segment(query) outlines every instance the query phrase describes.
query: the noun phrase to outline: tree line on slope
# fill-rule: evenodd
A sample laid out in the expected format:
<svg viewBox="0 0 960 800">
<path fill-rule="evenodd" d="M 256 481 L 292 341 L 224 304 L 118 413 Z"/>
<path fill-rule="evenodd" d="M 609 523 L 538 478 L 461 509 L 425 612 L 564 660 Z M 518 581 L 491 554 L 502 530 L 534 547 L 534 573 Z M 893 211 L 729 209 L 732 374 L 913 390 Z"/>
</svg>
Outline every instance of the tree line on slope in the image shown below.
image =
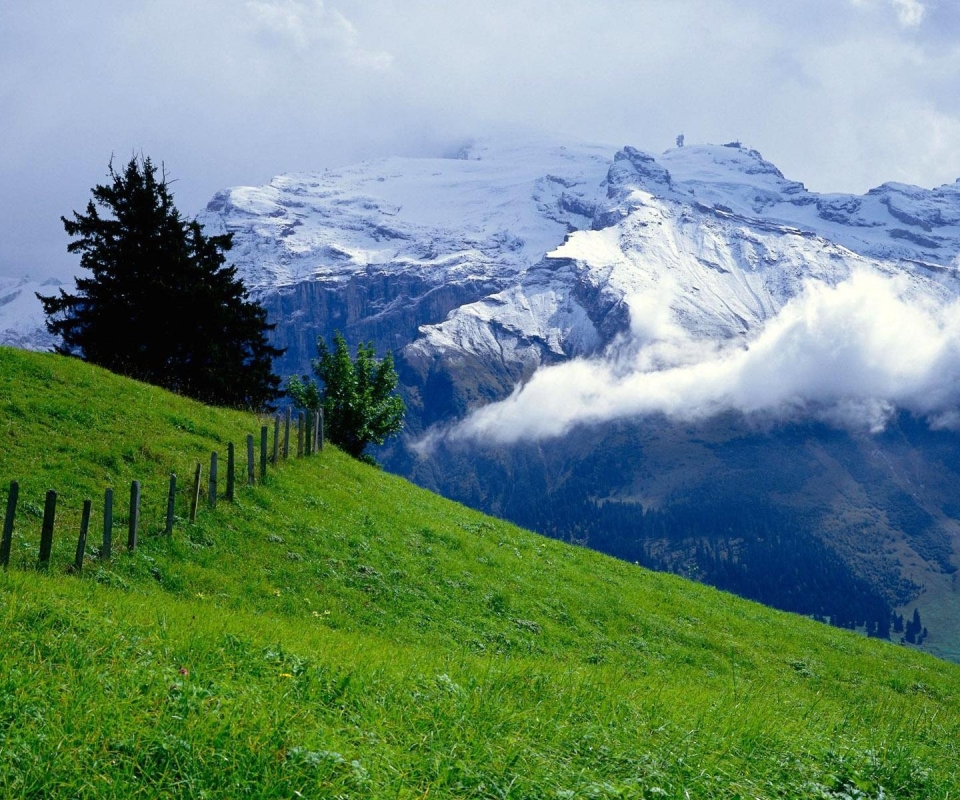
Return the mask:
<svg viewBox="0 0 960 800">
<path fill-rule="evenodd" d="M 577 543 L 656 570 L 676 573 L 782 610 L 806 615 L 845 628 L 864 628 L 870 636 L 889 639 L 898 623 L 891 600 L 854 572 L 846 562 L 824 542 L 808 532 L 802 520 L 777 511 L 773 506 L 748 498 L 698 498 L 697 502 L 679 502 L 663 509 L 645 509 L 640 503 L 595 500 L 584 492 L 568 491 L 528 498 L 507 508 L 507 516 L 513 521 L 553 537 Z M 898 586 L 901 601 L 914 594 L 918 586 Z"/>
</svg>

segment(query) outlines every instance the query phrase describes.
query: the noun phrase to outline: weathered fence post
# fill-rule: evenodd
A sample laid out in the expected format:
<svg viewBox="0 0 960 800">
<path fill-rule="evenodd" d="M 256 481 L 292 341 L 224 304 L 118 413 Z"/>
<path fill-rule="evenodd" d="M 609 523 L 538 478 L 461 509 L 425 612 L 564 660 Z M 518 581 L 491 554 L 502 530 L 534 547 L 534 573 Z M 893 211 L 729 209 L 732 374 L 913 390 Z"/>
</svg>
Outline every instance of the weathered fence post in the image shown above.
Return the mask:
<svg viewBox="0 0 960 800">
<path fill-rule="evenodd" d="M 208 503 L 212 508 L 216 508 L 217 496 L 218 468 L 218 454 L 214 450 L 211 454 L 208 490 Z"/>
<path fill-rule="evenodd" d="M 268 431 L 268 427 L 265 425 L 261 427 L 260 438 L 260 479 L 262 483 L 266 480 L 267 465 Z"/>
<path fill-rule="evenodd" d="M 286 460 L 289 456 L 290 433 L 291 423 L 291 407 L 287 406 L 285 413 L 284 442 L 283 447 L 283 458 Z"/>
<path fill-rule="evenodd" d="M 248 485 L 253 485 L 255 481 L 254 450 L 254 438 L 252 434 L 248 434 L 246 439 L 247 451 L 247 479 Z"/>
<path fill-rule="evenodd" d="M 195 522 L 198 508 L 200 492 L 202 466 L 198 461 L 195 470 L 193 489 L 191 497 L 190 514 L 189 519 L 190 523 Z"/>
<path fill-rule="evenodd" d="M 19 494 L 19 483 L 16 481 L 11 481 L 7 502 L 2 535 L 0 539 L 0 566 L 7 567 L 9 562 L 12 539 L 12 535 Z"/>
<path fill-rule="evenodd" d="M 165 535 L 172 535 L 174 522 L 176 487 L 177 478 L 175 474 L 171 473 L 170 478 L 167 505 L 165 531 Z"/>
<path fill-rule="evenodd" d="M 54 529 L 57 498 L 57 493 L 53 490 L 48 490 L 46 495 L 41 535 L 39 558 L 39 564 L 43 569 L 47 566 L 51 556 Z"/>
<path fill-rule="evenodd" d="M 279 451 L 280 425 L 280 416 L 279 413 L 275 415 L 273 444 L 271 460 L 274 465 L 278 463 Z"/>
<path fill-rule="evenodd" d="M 92 506 L 92 501 L 88 499 L 84 501 L 81 520 L 80 531 L 75 555 L 74 570 L 78 573 L 82 571 L 87 536 Z"/>
<path fill-rule="evenodd" d="M 304 454 L 304 431 L 305 415 L 303 411 L 298 413 L 297 438 L 297 457 L 302 457 Z"/>
<path fill-rule="evenodd" d="M 320 442 L 322 413 L 318 410 L 314 415 L 313 432 L 313 442 L 312 449 L 314 453 L 319 452 L 318 442 Z"/>
<path fill-rule="evenodd" d="M 141 489 L 139 481 L 135 480 L 131 482 L 130 503 L 130 507 L 127 548 L 131 552 L 135 551 L 138 541 L 138 532 L 140 509 L 140 505 Z"/>
<path fill-rule="evenodd" d="M 313 442 L 313 425 L 314 413 L 310 411 L 306 413 L 305 422 L 305 439 L 304 456 L 311 456 L 313 452 L 312 446 Z"/>
<path fill-rule="evenodd" d="M 100 560 L 110 560 L 112 553 L 113 506 L 113 492 L 112 488 L 106 488 L 104 498 L 104 515 L 103 540 L 100 555 Z"/>
<path fill-rule="evenodd" d="M 324 445 L 324 418 L 323 411 L 321 408 L 318 412 L 318 433 L 319 449 L 322 453 Z"/>
<path fill-rule="evenodd" d="M 227 474 L 226 498 L 229 502 L 233 502 L 234 498 L 235 478 L 235 450 L 233 442 L 228 443 Z"/>
</svg>

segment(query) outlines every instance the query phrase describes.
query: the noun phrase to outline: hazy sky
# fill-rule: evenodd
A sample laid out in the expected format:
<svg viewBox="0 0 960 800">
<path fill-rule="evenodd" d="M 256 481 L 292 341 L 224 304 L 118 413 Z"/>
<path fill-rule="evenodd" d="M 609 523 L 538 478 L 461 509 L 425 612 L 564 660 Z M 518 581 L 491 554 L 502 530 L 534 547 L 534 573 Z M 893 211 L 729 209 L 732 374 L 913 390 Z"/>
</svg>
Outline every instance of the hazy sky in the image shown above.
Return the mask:
<svg viewBox="0 0 960 800">
<path fill-rule="evenodd" d="M 0 3 L 0 275 L 70 275 L 77 270 L 58 217 L 85 206 L 91 186 L 104 180 L 111 153 L 122 161 L 139 151 L 165 163 L 180 210 L 193 216 L 219 188 L 260 183 L 283 171 L 320 169 L 376 156 L 444 154 L 471 137 L 522 129 L 661 152 L 683 131 L 688 143 L 740 140 L 816 191 L 863 191 L 888 179 L 934 186 L 960 178 L 960 4 L 952 0 L 461 0 L 136 0 L 35 0 Z"/>
</svg>

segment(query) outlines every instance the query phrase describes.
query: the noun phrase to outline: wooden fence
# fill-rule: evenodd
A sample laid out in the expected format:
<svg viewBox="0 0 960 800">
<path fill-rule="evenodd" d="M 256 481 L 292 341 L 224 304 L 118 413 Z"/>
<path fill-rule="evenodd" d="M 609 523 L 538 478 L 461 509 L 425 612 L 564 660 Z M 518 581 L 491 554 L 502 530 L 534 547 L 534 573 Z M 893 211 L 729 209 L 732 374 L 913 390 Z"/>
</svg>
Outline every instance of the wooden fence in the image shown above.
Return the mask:
<svg viewBox="0 0 960 800">
<path fill-rule="evenodd" d="M 259 440 L 259 483 L 267 479 L 268 463 L 275 467 L 290 457 L 292 418 L 291 408 L 287 408 L 285 413 L 274 416 L 272 449 L 269 445 L 269 425 L 261 426 Z M 323 411 L 308 413 L 300 412 L 296 421 L 296 457 L 309 457 L 323 449 Z M 45 497 L 37 565 L 39 569 L 48 569 L 52 554 L 55 531 L 58 495 L 55 490 L 48 490 Z M 10 483 L 0 543 L 0 566 L 6 569 L 10 564 L 13 535 L 20 496 L 20 484 L 15 480 Z M 130 488 L 127 522 L 127 552 L 134 552 L 138 545 L 142 500 L 141 482 L 133 479 Z M 113 552 L 114 489 L 106 487 L 103 500 L 102 540 L 97 557 L 103 561 L 111 559 Z M 83 567 L 93 506 L 92 500 L 86 499 L 83 503 L 78 540 L 71 571 L 80 573 Z M 208 508 L 215 509 L 219 495 L 219 454 L 214 450 L 210 456 L 205 500 Z M 201 508 L 203 464 L 196 463 L 189 495 L 189 523 L 194 523 Z M 173 535 L 178 480 L 177 475 L 171 472 L 167 491 L 163 535 Z M 227 443 L 226 485 L 223 497 L 227 502 L 234 502 L 236 487 L 236 463 L 234 443 Z M 248 486 L 258 483 L 253 434 L 246 437 L 246 465 Z"/>
</svg>

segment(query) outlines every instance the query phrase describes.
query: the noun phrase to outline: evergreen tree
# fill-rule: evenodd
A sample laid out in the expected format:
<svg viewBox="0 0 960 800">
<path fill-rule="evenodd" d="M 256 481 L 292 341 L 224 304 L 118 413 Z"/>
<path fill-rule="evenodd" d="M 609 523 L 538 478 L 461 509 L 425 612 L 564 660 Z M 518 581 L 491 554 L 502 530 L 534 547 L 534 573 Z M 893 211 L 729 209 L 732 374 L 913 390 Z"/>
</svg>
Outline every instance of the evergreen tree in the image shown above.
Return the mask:
<svg viewBox="0 0 960 800">
<path fill-rule="evenodd" d="M 918 609 L 915 608 L 912 619 L 906 623 L 904 637 L 905 641 L 912 644 L 919 644 L 922 640 L 923 627 Z"/>
<path fill-rule="evenodd" d="M 225 252 L 232 247 L 232 234 L 206 237 L 199 223 L 184 220 L 174 205 L 165 175 L 160 176 L 149 158 L 133 157 L 121 173 L 110 162 L 108 184 L 94 187 L 84 215 L 74 211 L 72 219 L 61 217 L 66 233 L 74 238 L 67 251 L 81 254 L 81 264 L 92 276 L 76 278 L 77 293 L 41 297 L 49 331 L 62 339 L 57 352 L 80 357 L 106 368 L 213 404 L 255 408 L 266 406 L 279 396 L 280 379 L 272 373 L 272 360 L 283 351 L 268 345 L 266 311 L 249 297 L 233 266 L 225 266 Z"/>
<path fill-rule="evenodd" d="M 288 383 L 288 392 L 298 407 L 313 410 L 323 408 L 326 437 L 355 458 L 376 463 L 365 451 L 370 444 L 379 445 L 402 429 L 405 406 L 402 399 L 393 393 L 398 381 L 391 353 L 378 362 L 372 343 L 358 345 L 356 360 L 351 359 L 349 347 L 338 330 L 334 336 L 334 348 L 330 350 L 322 338 L 318 339 L 318 359 L 313 361 L 313 370 L 323 387 L 307 376 L 291 378 Z"/>
</svg>

